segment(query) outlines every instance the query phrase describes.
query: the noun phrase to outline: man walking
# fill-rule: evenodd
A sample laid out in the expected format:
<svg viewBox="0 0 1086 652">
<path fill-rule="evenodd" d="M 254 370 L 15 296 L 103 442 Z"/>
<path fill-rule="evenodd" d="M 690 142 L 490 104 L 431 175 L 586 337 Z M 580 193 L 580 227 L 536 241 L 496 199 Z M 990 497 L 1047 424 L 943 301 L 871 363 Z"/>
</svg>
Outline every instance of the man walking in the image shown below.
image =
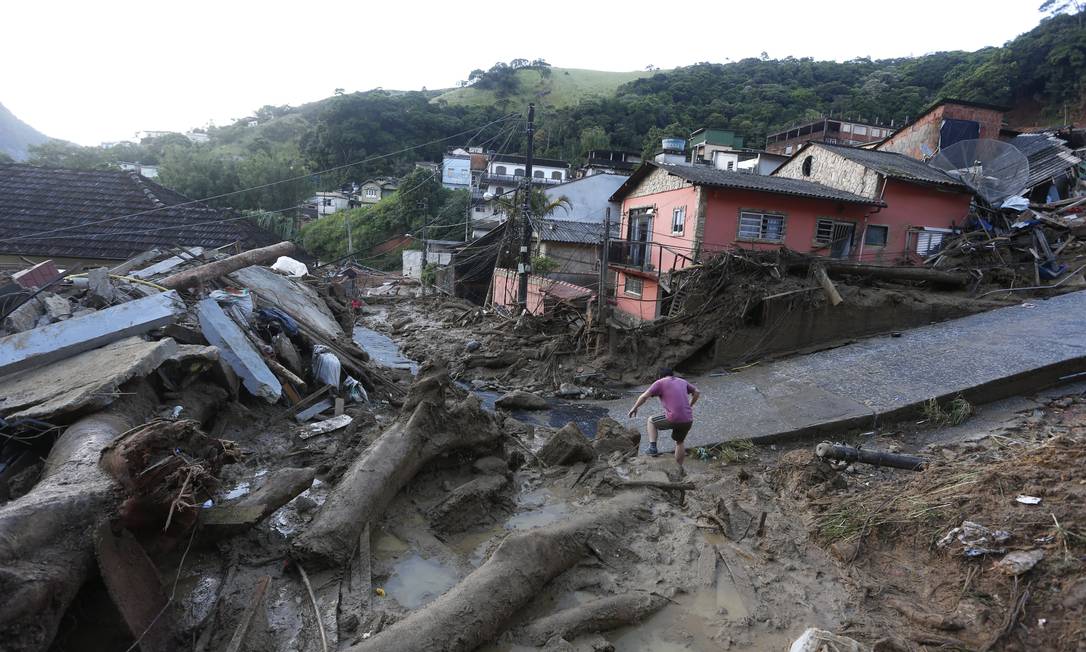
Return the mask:
<svg viewBox="0 0 1086 652">
<path fill-rule="evenodd" d="M 672 438 L 675 442 L 675 460 L 681 468 L 685 458 L 685 448 L 684 441 L 692 426 L 693 418 L 692 406 L 700 399 L 700 394 L 696 387 L 685 380 L 674 376 L 673 369 L 663 367 L 659 372 L 659 378 L 643 393 L 638 398 L 628 414 L 631 418 L 636 417 L 638 409 L 651 397 L 657 397 L 664 408 L 665 414 L 650 417 L 647 422 L 649 440 L 648 455 L 655 456 L 659 454 L 657 448 L 658 430 L 670 430 Z"/>
</svg>

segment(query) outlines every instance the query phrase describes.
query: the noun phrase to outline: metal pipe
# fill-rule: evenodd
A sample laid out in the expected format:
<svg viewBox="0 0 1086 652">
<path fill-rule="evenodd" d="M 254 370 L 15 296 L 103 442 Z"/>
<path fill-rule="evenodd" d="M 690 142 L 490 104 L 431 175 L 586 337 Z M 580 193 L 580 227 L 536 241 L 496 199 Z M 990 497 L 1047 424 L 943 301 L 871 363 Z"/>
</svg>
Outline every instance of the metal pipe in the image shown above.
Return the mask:
<svg viewBox="0 0 1086 652">
<path fill-rule="evenodd" d="M 927 463 L 925 459 L 915 456 L 876 451 L 865 450 L 842 444 L 832 444 L 828 442 L 824 442 L 817 445 L 815 451 L 817 456 L 823 459 L 837 460 L 852 463 L 857 462 L 879 466 L 883 466 L 916 471 L 920 471 L 924 469 Z"/>
</svg>

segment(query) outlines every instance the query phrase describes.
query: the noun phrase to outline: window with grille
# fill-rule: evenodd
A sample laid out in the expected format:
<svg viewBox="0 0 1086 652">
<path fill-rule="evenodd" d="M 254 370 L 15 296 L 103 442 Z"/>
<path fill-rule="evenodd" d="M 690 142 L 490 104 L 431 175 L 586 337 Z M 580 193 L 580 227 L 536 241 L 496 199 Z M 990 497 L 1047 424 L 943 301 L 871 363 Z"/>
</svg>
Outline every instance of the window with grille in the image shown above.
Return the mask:
<svg viewBox="0 0 1086 652">
<path fill-rule="evenodd" d="M 783 241 L 784 235 L 784 215 L 750 212 L 745 211 L 740 213 L 738 238 L 745 240 L 764 240 L 778 242 Z"/>
<path fill-rule="evenodd" d="M 888 226 L 872 225 L 867 225 L 865 233 L 865 245 L 876 246 L 886 246 L 888 238 Z"/>
<path fill-rule="evenodd" d="M 643 293 L 643 279 L 631 276 L 625 276 L 624 293 L 639 296 Z"/>
<path fill-rule="evenodd" d="M 673 213 L 672 234 L 680 234 L 684 232 L 686 207 L 682 206 L 674 209 Z"/>
<path fill-rule="evenodd" d="M 834 221 L 829 219 L 818 219 L 816 223 L 815 242 L 824 244 L 829 243 L 832 239 Z"/>
</svg>

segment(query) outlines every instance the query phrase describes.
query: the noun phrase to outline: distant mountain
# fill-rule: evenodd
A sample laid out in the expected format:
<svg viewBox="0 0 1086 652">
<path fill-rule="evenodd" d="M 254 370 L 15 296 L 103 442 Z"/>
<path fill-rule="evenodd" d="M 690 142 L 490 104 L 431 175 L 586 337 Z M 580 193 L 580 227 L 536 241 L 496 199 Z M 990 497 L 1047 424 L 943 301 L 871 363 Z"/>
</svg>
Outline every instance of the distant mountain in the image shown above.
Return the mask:
<svg viewBox="0 0 1086 652">
<path fill-rule="evenodd" d="M 0 153 L 5 154 L 18 161 L 26 160 L 28 146 L 40 144 L 46 141 L 48 137 L 33 128 L 18 118 L 0 103 Z"/>
</svg>

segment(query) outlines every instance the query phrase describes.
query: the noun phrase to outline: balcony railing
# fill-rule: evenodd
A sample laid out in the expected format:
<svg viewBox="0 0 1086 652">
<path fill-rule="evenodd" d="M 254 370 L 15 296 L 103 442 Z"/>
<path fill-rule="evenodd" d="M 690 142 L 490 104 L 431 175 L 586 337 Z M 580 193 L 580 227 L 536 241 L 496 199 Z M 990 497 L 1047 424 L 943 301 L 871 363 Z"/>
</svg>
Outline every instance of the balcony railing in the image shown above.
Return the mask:
<svg viewBox="0 0 1086 652">
<path fill-rule="evenodd" d="M 625 240 L 609 240 L 608 264 L 621 268 L 636 270 L 656 274 L 658 278 L 693 264 L 694 260 L 691 254 L 661 243 Z"/>
<path fill-rule="evenodd" d="M 485 173 L 482 179 L 484 183 L 512 185 L 519 184 L 526 178 L 521 175 L 502 175 L 489 173 Z M 545 185 L 551 185 L 563 183 L 566 179 L 557 179 L 534 177 L 532 180 L 534 184 Z"/>
</svg>

